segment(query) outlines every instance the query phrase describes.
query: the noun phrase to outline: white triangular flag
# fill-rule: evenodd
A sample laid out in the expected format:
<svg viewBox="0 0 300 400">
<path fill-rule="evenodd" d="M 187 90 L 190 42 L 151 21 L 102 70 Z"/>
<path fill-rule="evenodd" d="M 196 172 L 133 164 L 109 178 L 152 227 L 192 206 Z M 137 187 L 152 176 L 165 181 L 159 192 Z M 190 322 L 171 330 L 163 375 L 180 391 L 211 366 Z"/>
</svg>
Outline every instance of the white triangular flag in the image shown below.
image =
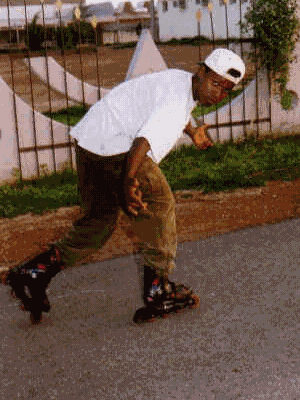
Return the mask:
<svg viewBox="0 0 300 400">
<path fill-rule="evenodd" d="M 143 29 L 138 42 L 127 72 L 125 80 L 128 80 L 149 73 L 157 72 L 162 71 L 168 69 L 168 68 L 162 56 L 152 38 L 150 31 L 147 29 Z"/>
</svg>

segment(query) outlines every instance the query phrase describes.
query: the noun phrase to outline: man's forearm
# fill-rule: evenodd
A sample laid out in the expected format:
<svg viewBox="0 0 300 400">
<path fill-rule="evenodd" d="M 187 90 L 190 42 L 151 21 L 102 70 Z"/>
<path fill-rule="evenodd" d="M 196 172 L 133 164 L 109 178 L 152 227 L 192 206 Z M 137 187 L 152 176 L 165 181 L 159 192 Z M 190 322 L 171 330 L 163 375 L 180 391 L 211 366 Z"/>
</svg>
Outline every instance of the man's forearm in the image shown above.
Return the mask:
<svg viewBox="0 0 300 400">
<path fill-rule="evenodd" d="M 128 154 L 127 161 L 125 179 L 133 179 L 136 175 L 138 169 L 143 161 L 146 154 L 151 148 L 149 143 L 146 138 L 141 137 L 137 137 L 134 141 L 130 149 Z"/>
</svg>

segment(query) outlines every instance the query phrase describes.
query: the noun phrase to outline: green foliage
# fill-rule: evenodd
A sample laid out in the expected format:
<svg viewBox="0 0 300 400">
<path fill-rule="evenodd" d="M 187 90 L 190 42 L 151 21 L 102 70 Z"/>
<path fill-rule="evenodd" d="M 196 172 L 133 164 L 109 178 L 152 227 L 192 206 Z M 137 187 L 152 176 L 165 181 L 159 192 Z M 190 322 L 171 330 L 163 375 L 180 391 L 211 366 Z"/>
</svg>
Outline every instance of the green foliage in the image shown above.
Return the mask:
<svg viewBox="0 0 300 400">
<path fill-rule="evenodd" d="M 283 109 L 288 110 L 290 109 L 292 105 L 292 101 L 293 97 L 290 91 L 284 88 L 282 89 L 281 104 Z"/>
<path fill-rule="evenodd" d="M 136 27 L 135 29 L 137 37 L 138 36 L 140 36 L 142 30 L 142 26 L 140 22 Z"/>
<path fill-rule="evenodd" d="M 74 45 L 78 45 L 80 43 L 95 43 L 95 31 L 90 23 L 83 21 L 74 21 L 69 27 L 70 31 L 71 31 L 73 43 Z"/>
<path fill-rule="evenodd" d="M 87 111 L 87 109 L 82 106 L 75 106 L 67 108 L 51 114 L 50 112 L 43 113 L 47 116 L 54 119 L 59 122 L 72 126 L 76 124 L 83 117 Z"/>
<path fill-rule="evenodd" d="M 73 34 L 72 30 L 73 29 L 69 26 L 65 27 L 59 27 L 55 34 L 58 48 L 65 50 L 69 49 L 73 49 L 77 46 L 75 46 Z"/>
<path fill-rule="evenodd" d="M 290 63 L 294 61 L 293 51 L 296 43 L 299 37 L 299 22 L 296 15 L 297 7 L 297 0 L 282 0 L 278 1 L 272 0 L 256 0 L 245 15 L 245 22 L 241 24 L 243 31 L 246 32 L 252 31 L 258 47 L 259 51 L 255 52 L 254 49 L 250 54 L 253 61 L 257 60 L 259 64 L 267 69 L 278 84 L 281 96 L 286 96 L 286 85 L 288 81 L 289 69 Z M 284 106 L 288 106 L 290 103 L 285 101 Z"/>
<path fill-rule="evenodd" d="M 44 27 L 37 24 L 39 13 L 36 13 L 33 18 L 30 24 L 27 25 L 27 33 L 25 41 L 26 45 L 30 50 L 34 51 L 38 51 L 42 49 L 42 44 L 44 41 L 45 30 Z"/>
</svg>

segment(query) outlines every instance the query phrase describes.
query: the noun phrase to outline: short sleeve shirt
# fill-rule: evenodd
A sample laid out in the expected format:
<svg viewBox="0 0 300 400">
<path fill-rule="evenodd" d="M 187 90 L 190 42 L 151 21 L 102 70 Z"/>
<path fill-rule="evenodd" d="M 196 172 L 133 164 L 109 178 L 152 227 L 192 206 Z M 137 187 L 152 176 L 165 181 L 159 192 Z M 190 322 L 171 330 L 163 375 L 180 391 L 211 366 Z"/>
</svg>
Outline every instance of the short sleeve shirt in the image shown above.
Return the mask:
<svg viewBox="0 0 300 400">
<path fill-rule="evenodd" d="M 104 156 L 110 156 L 128 152 L 135 138 L 144 136 L 148 141 L 151 147 L 148 154 L 157 164 L 168 154 L 182 133 L 191 116 L 192 111 L 196 104 L 192 95 L 192 73 L 175 69 L 169 69 L 165 71 L 144 75 L 122 83 L 114 88 L 104 97 L 92 106 L 82 119 L 71 130 L 70 135 L 78 140 L 78 144 L 85 149 L 96 154 Z"/>
</svg>

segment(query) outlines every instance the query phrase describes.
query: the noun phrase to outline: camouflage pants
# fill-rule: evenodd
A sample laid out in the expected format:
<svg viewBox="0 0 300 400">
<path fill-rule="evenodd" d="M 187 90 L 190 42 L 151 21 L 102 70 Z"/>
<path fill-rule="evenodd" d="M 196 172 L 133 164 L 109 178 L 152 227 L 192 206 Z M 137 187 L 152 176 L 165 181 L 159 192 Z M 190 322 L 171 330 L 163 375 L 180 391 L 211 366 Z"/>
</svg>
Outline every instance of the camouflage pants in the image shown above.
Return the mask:
<svg viewBox="0 0 300 400">
<path fill-rule="evenodd" d="M 71 231 L 57 244 L 61 251 L 66 267 L 70 267 L 77 264 L 85 257 L 103 246 L 111 236 L 116 226 L 121 212 L 125 214 L 130 223 L 132 231 L 139 240 L 139 247 L 136 252 L 136 261 L 138 266 L 139 276 L 141 276 L 144 264 L 154 269 L 161 275 L 168 275 L 174 269 L 177 246 L 177 240 L 175 210 L 175 200 L 169 185 L 159 167 L 154 163 L 150 157 L 146 156 L 136 175 L 139 182 L 143 201 L 148 202 L 148 210 L 136 216 L 127 215 L 124 208 L 123 183 L 128 153 L 107 157 L 98 156 L 78 146 L 76 148 L 79 183 L 78 187 L 81 200 L 81 205 L 84 210 L 85 214 L 73 224 Z"/>
</svg>

